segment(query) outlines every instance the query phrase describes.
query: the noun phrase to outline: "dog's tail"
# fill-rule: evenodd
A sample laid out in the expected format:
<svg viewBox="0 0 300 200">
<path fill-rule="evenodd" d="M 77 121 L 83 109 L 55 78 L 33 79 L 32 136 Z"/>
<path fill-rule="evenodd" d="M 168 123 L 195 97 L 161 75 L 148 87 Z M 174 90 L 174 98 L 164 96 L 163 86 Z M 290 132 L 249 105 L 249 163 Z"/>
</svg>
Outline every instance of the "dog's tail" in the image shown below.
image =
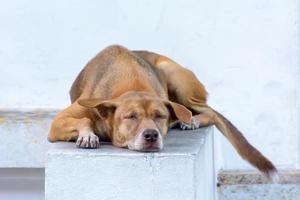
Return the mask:
<svg viewBox="0 0 300 200">
<path fill-rule="evenodd" d="M 272 162 L 259 152 L 256 148 L 251 145 L 238 129 L 227 119 L 221 114 L 216 111 L 207 105 L 204 106 L 206 107 L 202 107 L 204 113 L 207 113 L 211 118 L 212 122 L 219 130 L 230 142 L 234 147 L 240 156 L 251 164 L 259 170 L 264 174 L 271 180 L 274 182 L 278 182 L 279 178 L 276 167 L 274 166 Z"/>
</svg>

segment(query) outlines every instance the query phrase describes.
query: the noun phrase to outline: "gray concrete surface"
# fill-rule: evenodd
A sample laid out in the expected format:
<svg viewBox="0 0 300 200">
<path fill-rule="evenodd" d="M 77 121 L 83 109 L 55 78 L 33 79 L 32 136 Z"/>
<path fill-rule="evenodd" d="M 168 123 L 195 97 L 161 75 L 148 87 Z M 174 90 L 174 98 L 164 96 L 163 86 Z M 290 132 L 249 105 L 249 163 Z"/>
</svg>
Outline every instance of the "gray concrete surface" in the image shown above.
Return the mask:
<svg viewBox="0 0 300 200">
<path fill-rule="evenodd" d="M 218 192 L 219 200 L 300 200 L 300 170 L 279 170 L 280 181 L 276 184 L 274 184 L 269 181 L 257 171 L 221 171 L 218 176 Z"/>
<path fill-rule="evenodd" d="M 0 200 L 44 200 L 44 169 L 38 168 L 0 168 Z"/>
<path fill-rule="evenodd" d="M 0 113 L 0 168 L 39 168 L 44 167 L 45 159 L 45 155 L 47 151 L 50 144 L 47 140 L 47 136 L 50 124 L 57 111 L 49 110 L 14 111 L 10 110 L 5 111 L 3 109 Z"/>
<path fill-rule="evenodd" d="M 74 143 L 59 143 L 53 144 L 47 154 L 46 175 L 45 190 L 46 188 L 46 200 L 70 200 L 83 199 L 96 200 L 101 199 L 106 200 L 166 200 L 170 199 L 175 200 L 206 200 L 213 199 L 214 193 L 213 173 L 212 138 L 212 128 L 208 128 L 195 131 L 171 131 L 167 138 L 163 151 L 155 153 L 141 153 L 113 147 L 109 144 L 104 144 L 98 149 L 91 150 L 75 148 Z"/>
<path fill-rule="evenodd" d="M 219 188 L 219 200 L 300 200 L 300 184 L 290 184 L 286 185 L 278 184 L 255 184 L 251 185 L 235 185 L 223 186 Z"/>
</svg>

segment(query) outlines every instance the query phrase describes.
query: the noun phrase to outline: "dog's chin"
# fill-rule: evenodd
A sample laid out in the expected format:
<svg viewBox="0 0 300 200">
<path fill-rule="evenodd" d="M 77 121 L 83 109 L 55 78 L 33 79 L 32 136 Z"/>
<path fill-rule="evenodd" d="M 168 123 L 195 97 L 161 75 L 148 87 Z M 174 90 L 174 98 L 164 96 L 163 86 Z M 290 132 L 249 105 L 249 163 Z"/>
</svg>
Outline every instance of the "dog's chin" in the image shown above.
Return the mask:
<svg viewBox="0 0 300 200">
<path fill-rule="evenodd" d="M 161 150 L 162 149 L 157 146 L 149 147 L 145 146 L 147 147 L 144 147 L 140 149 L 139 149 L 135 151 L 148 152 L 157 152 Z"/>
<path fill-rule="evenodd" d="M 146 143 L 142 144 L 134 146 L 128 146 L 128 149 L 135 151 L 146 152 L 157 152 L 161 150 L 162 150 L 163 146 L 158 143 Z"/>
</svg>

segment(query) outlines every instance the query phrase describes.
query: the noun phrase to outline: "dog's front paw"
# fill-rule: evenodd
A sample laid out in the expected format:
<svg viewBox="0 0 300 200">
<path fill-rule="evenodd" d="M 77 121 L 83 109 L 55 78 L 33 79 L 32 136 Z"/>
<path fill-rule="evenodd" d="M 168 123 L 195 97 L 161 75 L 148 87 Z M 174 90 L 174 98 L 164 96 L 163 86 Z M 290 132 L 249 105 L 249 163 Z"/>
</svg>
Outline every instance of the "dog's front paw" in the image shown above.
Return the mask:
<svg viewBox="0 0 300 200">
<path fill-rule="evenodd" d="M 100 144 L 98 136 L 97 137 L 94 133 L 90 132 L 88 133 L 83 133 L 79 134 L 76 144 L 77 147 L 80 148 L 99 148 Z"/>
<path fill-rule="evenodd" d="M 180 126 L 181 130 L 192 130 L 197 129 L 201 127 L 200 121 L 196 118 L 194 116 L 191 118 L 191 122 L 188 124 L 181 122 L 180 121 Z"/>
</svg>

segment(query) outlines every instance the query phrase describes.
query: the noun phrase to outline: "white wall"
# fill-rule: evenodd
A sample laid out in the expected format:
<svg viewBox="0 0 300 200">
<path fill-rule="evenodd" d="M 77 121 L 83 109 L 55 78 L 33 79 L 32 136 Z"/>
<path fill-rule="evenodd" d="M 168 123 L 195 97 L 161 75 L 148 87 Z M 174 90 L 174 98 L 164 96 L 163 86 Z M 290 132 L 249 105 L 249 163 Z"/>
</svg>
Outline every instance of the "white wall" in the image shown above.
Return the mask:
<svg viewBox="0 0 300 200">
<path fill-rule="evenodd" d="M 38 107 L 49 108 L 62 108 L 69 104 L 68 90 L 75 76 L 90 58 L 107 45 L 118 43 L 133 49 L 145 49 L 155 51 L 169 56 L 178 62 L 194 71 L 206 86 L 210 94 L 209 102 L 230 119 L 241 129 L 249 140 L 278 165 L 282 167 L 296 167 L 299 163 L 299 21 L 299 5 L 297 0 L 273 0 L 219 1 L 215 0 L 207 1 L 184 1 L 176 0 L 160 1 L 144 0 L 140 1 L 126 0 L 98 1 L 61 0 L 45 1 L 31 0 L 23 1 L 11 0 L 2 4 L 0 8 L 0 76 L 0 107 L 21 109 Z M 246 168 L 250 167 L 238 157 L 228 142 L 220 137 L 219 160 L 223 160 L 223 168 L 228 169 Z"/>
</svg>

